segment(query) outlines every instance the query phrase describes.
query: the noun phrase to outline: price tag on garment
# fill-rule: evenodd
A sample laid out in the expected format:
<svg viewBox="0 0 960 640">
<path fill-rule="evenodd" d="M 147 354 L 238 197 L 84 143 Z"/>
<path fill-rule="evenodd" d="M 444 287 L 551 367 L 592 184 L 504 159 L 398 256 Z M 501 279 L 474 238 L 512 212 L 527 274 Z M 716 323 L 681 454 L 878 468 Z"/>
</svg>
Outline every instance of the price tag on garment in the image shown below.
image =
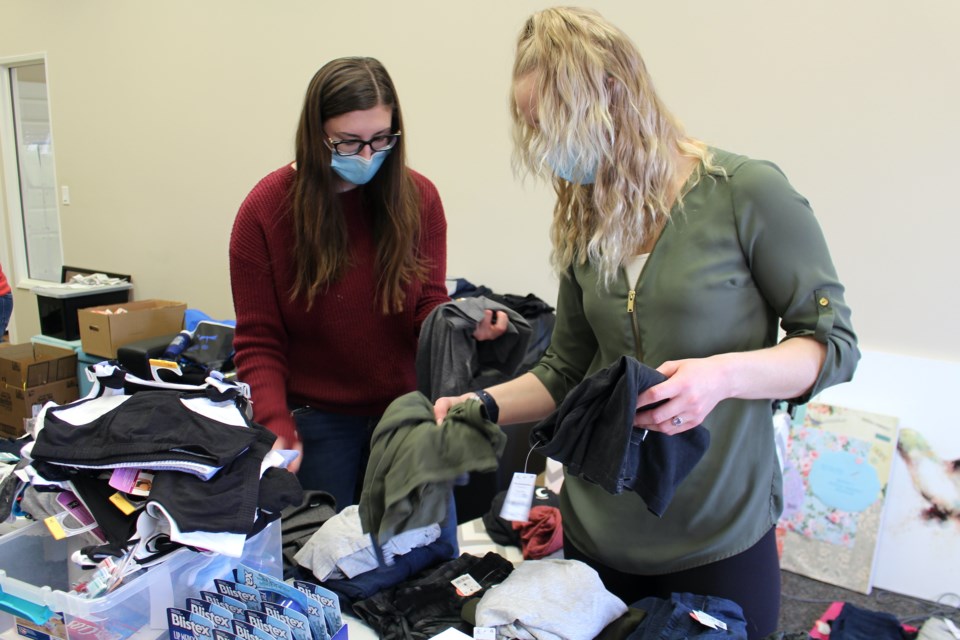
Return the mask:
<svg viewBox="0 0 960 640">
<path fill-rule="evenodd" d="M 150 471 L 134 468 L 119 468 L 114 469 L 109 480 L 109 485 L 119 491 L 139 496 L 148 496 L 152 485 L 153 475 Z"/>
<path fill-rule="evenodd" d="M 482 586 L 469 574 L 464 574 L 451 581 L 460 596 L 469 596 L 481 590 Z"/>
<path fill-rule="evenodd" d="M 127 500 L 120 492 L 113 494 L 107 499 L 125 515 L 131 515 L 137 508 Z"/>
<path fill-rule="evenodd" d="M 478 626 L 474 627 L 473 636 L 474 640 L 496 640 L 497 635 L 495 627 L 482 627 Z"/>
<path fill-rule="evenodd" d="M 44 523 L 55 540 L 61 540 L 66 537 L 66 533 L 63 528 L 58 517 L 55 514 L 44 519 Z"/>
<path fill-rule="evenodd" d="M 702 611 L 695 610 L 690 612 L 690 616 L 703 625 L 715 629 L 727 630 L 727 625 L 722 621 Z"/>
<path fill-rule="evenodd" d="M 533 500 L 535 487 L 534 483 L 536 478 L 535 474 L 516 472 L 513 477 L 507 490 L 499 516 L 505 520 L 520 522 L 528 521 Z"/>
</svg>

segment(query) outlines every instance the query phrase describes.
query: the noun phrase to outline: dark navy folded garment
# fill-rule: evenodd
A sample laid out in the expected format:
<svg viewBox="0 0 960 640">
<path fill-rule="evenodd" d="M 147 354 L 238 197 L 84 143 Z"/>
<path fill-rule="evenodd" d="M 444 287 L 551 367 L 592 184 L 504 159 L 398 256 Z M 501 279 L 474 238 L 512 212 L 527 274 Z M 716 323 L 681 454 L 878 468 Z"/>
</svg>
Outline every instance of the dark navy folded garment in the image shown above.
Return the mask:
<svg viewBox="0 0 960 640">
<path fill-rule="evenodd" d="M 830 623 L 830 640 L 906 640 L 912 636 L 906 632 L 897 618 L 890 613 L 867 610 L 859 608 L 849 603 L 844 603 L 842 608 L 835 620 Z"/>
<path fill-rule="evenodd" d="M 666 380 L 664 375 L 629 356 L 621 356 L 617 362 L 585 379 L 571 391 L 555 411 L 531 430 L 530 443 L 538 452 L 564 464 L 568 473 L 599 485 L 614 496 L 628 489 L 638 493 L 653 514 L 662 516 L 680 483 L 701 459 L 709 446 L 710 432 L 702 425 L 675 435 L 633 428 L 637 396 L 646 389 Z"/>
<path fill-rule="evenodd" d="M 747 624 L 741 608 L 737 603 L 724 598 L 686 593 L 673 593 L 669 599 L 648 597 L 630 605 L 631 608 L 646 611 L 645 615 L 635 630 L 628 636 L 626 640 L 684 640 L 694 638 L 722 638 L 726 639 L 747 638 Z M 726 629 L 708 627 L 690 615 L 696 611 L 703 612 L 725 623 Z"/>
<path fill-rule="evenodd" d="M 412 549 L 407 553 L 394 557 L 393 565 L 384 565 L 370 571 L 357 575 L 352 578 L 337 579 L 324 581 L 321 585 L 338 594 L 342 608 L 348 607 L 352 609 L 353 603 L 369 598 L 385 589 L 396 586 L 422 571 L 448 561 L 455 552 L 448 541 L 436 540 L 430 544 Z"/>
</svg>

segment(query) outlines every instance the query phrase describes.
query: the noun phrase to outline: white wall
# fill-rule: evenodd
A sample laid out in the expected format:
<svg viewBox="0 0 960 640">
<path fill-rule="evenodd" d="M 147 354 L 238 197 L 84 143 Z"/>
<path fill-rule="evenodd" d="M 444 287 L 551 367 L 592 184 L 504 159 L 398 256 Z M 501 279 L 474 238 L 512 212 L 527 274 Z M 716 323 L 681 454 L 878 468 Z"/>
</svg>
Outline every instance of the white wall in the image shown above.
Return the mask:
<svg viewBox="0 0 960 640">
<path fill-rule="evenodd" d="M 449 273 L 507 293 L 534 293 L 552 302 L 557 284 L 547 266 L 551 191 L 544 185 L 521 185 L 512 177 L 506 105 L 514 39 L 526 15 L 549 2 L 408 0 L 395 2 L 290 0 L 268 3 L 251 0 L 168 0 L 164 2 L 0 0 L 0 58 L 45 51 L 59 182 L 70 187 L 73 203 L 61 209 L 66 263 L 134 274 L 136 298 L 178 298 L 217 317 L 232 317 L 226 250 L 230 225 L 241 200 L 260 177 L 292 158 L 292 140 L 304 90 L 314 71 L 331 57 L 359 54 L 379 57 L 392 73 L 401 93 L 412 165 L 437 182 L 449 216 Z M 727 149 L 776 161 L 812 203 L 825 230 L 854 314 L 854 322 L 865 348 L 960 361 L 954 258 L 957 205 L 952 193 L 960 133 L 954 114 L 959 113 L 960 5 L 953 0 L 922 0 L 908 5 L 885 0 L 707 3 L 697 0 L 637 2 L 586 0 L 635 37 L 665 101 L 697 136 Z M 17 292 L 18 340 L 38 332 L 33 295 Z"/>
</svg>

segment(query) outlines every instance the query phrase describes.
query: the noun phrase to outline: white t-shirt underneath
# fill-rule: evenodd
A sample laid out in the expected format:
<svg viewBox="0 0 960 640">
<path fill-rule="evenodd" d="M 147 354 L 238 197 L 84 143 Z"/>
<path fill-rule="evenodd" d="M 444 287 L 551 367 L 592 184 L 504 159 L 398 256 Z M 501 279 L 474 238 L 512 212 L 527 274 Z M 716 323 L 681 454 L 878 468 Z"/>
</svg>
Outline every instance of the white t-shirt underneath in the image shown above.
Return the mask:
<svg viewBox="0 0 960 640">
<path fill-rule="evenodd" d="M 648 253 L 637 255 L 627 260 L 624 266 L 626 272 L 630 289 L 634 289 L 644 266 L 650 254 Z"/>
</svg>

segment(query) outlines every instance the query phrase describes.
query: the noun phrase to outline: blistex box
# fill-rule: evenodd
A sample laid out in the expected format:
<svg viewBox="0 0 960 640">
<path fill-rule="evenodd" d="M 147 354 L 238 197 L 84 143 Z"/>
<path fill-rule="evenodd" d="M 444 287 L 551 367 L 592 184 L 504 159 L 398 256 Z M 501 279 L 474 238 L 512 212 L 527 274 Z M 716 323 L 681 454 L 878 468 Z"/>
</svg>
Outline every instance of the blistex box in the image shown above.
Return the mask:
<svg viewBox="0 0 960 640">
<path fill-rule="evenodd" d="M 204 617 L 181 608 L 169 607 L 167 611 L 169 634 L 170 640 L 213 640 L 214 625 L 211 621 Z"/>
<path fill-rule="evenodd" d="M 197 598 L 188 597 L 186 600 L 186 609 L 193 613 L 204 617 L 210 620 L 216 628 L 228 631 L 232 630 L 231 622 L 234 618 L 233 613 L 221 605 Z"/>
</svg>

